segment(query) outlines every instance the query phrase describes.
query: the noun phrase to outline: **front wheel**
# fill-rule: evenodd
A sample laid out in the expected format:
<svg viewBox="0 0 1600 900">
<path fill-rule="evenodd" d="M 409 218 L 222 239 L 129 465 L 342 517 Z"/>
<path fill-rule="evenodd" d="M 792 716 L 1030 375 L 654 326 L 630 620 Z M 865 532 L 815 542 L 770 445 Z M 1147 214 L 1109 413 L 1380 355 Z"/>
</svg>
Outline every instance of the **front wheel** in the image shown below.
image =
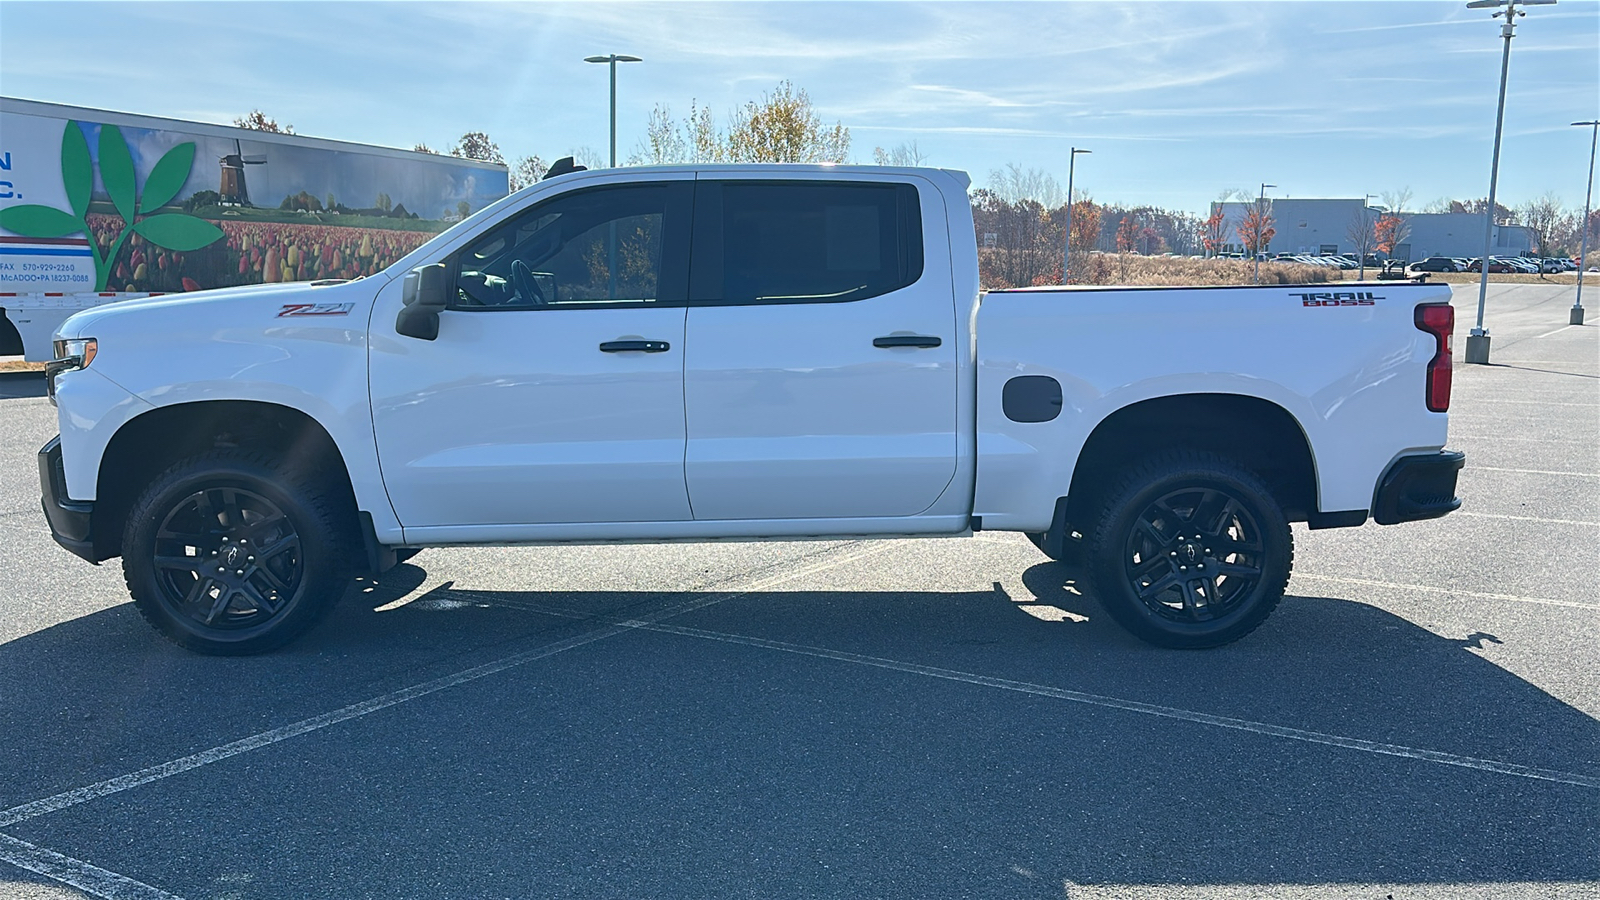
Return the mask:
<svg viewBox="0 0 1600 900">
<path fill-rule="evenodd" d="M 331 492 L 314 477 L 288 470 L 281 461 L 269 455 L 233 450 L 218 450 L 182 461 L 159 476 L 134 505 L 127 522 L 122 550 L 125 579 L 138 611 L 162 634 L 187 649 L 211 655 L 245 655 L 276 649 L 301 634 L 323 617 L 349 585 L 348 562 Z"/>
<path fill-rule="evenodd" d="M 1266 619 L 1283 597 L 1292 564 L 1292 540 L 1287 520 L 1268 487 L 1254 474 L 1221 457 L 1206 453 L 1186 452 L 1157 456 L 1133 468 L 1106 497 L 1089 549 L 1091 572 L 1101 601 L 1110 616 L 1137 637 L 1156 645 L 1175 648 L 1208 648 L 1230 643 L 1250 633 Z"/>
</svg>

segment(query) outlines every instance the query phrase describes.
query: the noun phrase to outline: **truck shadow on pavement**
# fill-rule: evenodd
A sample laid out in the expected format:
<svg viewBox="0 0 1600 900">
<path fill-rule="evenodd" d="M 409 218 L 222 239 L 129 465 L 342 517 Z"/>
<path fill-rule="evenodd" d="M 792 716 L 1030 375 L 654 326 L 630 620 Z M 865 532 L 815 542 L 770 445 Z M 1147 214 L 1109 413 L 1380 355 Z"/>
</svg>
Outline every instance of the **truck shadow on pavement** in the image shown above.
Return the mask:
<svg viewBox="0 0 1600 900">
<path fill-rule="evenodd" d="M 327 836 L 293 823 L 336 820 L 350 890 L 402 896 L 427 884 L 446 895 L 600 893 L 619 896 L 1062 896 L 1065 884 L 1466 883 L 1600 878 L 1599 722 L 1478 655 L 1493 634 L 1438 635 L 1354 598 L 1290 596 L 1256 635 L 1218 651 L 1172 652 L 1141 645 L 1108 621 L 1070 567 L 1048 562 L 1026 570 L 1022 591 L 488 592 L 443 585 L 419 594 L 424 569 L 408 564 L 356 589 L 319 630 L 277 655 L 242 659 L 196 657 L 162 643 L 126 604 L 0 645 L 1 809 L 37 799 L 626 622 L 617 633 L 204 769 L 8 828 L 29 841 L 83 848 L 141 833 L 139 852 L 166 891 L 204 893 L 207 874 L 247 868 L 262 894 L 317 873 L 295 869 Z M 1276 727 L 1588 777 L 1588 786 L 1283 736 Z M 202 827 L 178 827 L 201 796 L 237 791 Z M 470 840 L 474 865 L 421 849 Z M 1195 714 L 1187 717 L 1097 703 L 1097 697 Z"/>
</svg>

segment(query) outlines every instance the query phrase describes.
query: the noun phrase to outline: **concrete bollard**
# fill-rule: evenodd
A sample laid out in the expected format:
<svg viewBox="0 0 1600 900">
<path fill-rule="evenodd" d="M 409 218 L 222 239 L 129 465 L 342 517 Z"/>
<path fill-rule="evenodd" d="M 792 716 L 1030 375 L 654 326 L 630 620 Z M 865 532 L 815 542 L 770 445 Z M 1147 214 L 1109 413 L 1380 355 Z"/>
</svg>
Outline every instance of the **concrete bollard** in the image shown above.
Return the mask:
<svg viewBox="0 0 1600 900">
<path fill-rule="evenodd" d="M 1466 345 L 1465 362 L 1471 364 L 1488 364 L 1490 353 L 1490 336 L 1486 333 L 1480 335 L 1468 335 Z"/>
</svg>

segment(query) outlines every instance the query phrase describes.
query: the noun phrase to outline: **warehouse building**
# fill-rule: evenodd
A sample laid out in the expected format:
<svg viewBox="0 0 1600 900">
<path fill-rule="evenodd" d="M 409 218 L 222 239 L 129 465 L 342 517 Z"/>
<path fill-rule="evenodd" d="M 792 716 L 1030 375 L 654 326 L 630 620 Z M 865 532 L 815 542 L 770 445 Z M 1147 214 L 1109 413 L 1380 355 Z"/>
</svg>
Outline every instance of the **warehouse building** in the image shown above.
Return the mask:
<svg viewBox="0 0 1600 900">
<path fill-rule="evenodd" d="M 1353 253 L 1357 250 L 1352 234 L 1359 234 L 1363 221 L 1369 225 L 1385 212 L 1381 206 L 1365 207 L 1362 199 L 1284 199 L 1269 200 L 1276 232 L 1265 249 L 1270 253 L 1309 253 L 1323 255 Z M 1483 255 L 1484 216 L 1465 213 L 1405 213 L 1404 217 L 1410 230 L 1405 239 L 1395 247 L 1392 257 L 1412 261 L 1434 256 L 1474 258 Z M 1489 253 L 1494 256 L 1516 256 L 1528 253 L 1533 243 L 1527 228 L 1514 225 L 1496 225 Z M 1229 202 L 1213 205 L 1212 211 L 1222 207 L 1229 242 L 1223 250 L 1241 253 L 1244 248 L 1236 230 L 1252 203 Z"/>
</svg>

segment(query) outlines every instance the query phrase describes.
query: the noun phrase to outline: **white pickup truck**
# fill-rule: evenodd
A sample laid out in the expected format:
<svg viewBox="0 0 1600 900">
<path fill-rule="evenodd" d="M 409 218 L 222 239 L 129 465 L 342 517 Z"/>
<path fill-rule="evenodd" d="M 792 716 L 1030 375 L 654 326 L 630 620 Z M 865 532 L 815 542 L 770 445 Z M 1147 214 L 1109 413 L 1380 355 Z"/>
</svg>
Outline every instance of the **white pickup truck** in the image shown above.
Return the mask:
<svg viewBox="0 0 1600 900">
<path fill-rule="evenodd" d="M 1084 562 L 1106 612 L 1139 637 L 1166 647 L 1214 647 L 1254 630 L 1282 599 L 1292 562 L 1291 521 L 1321 528 L 1433 518 L 1453 510 L 1462 454 L 1446 450 L 1453 317 L 1447 287 L 1408 283 L 1201 288 L 1049 288 L 981 293 L 965 174 L 931 169 L 782 166 L 718 166 L 581 171 L 569 167 L 481 211 L 371 278 L 226 289 L 119 303 L 76 314 L 61 327 L 47 376 L 61 431 L 39 454 L 44 510 L 57 542 L 93 563 L 120 555 L 136 607 L 164 635 L 200 653 L 245 654 L 278 647 L 318 621 L 360 572 L 377 574 L 425 546 L 962 535 L 985 529 L 1027 533 L 1049 557 Z"/>
</svg>

